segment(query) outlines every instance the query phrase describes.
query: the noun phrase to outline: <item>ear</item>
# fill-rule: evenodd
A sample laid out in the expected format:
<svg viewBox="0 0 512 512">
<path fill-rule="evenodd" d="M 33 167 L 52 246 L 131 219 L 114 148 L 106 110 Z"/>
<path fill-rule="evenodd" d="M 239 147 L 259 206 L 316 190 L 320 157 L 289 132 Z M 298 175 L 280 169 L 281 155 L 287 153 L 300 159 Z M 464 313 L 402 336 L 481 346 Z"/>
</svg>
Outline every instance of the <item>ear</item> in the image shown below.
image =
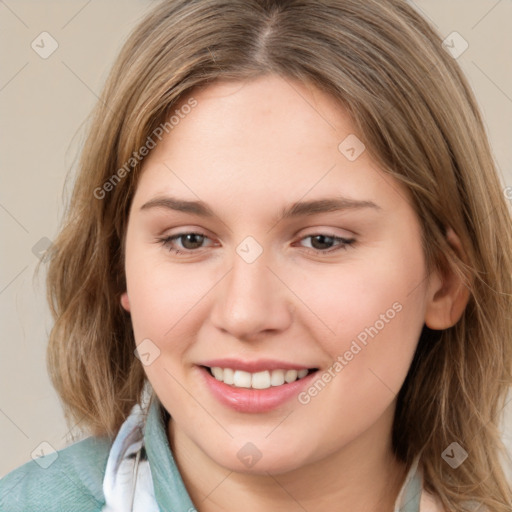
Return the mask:
<svg viewBox="0 0 512 512">
<path fill-rule="evenodd" d="M 437 330 L 441 330 L 446 329 L 455 325 L 462 315 L 470 297 L 470 292 L 463 282 L 448 266 L 442 273 L 438 272 L 430 276 L 428 288 L 428 301 L 425 316 L 425 323 L 430 329 Z M 448 227 L 446 237 L 449 244 L 463 261 L 466 261 L 466 256 L 462 250 L 462 246 L 458 237 L 452 229 Z"/>
<path fill-rule="evenodd" d="M 120 301 L 123 308 L 128 312 L 130 312 L 130 305 L 128 296 L 127 292 L 124 292 L 121 296 L 121 297 Z"/>
</svg>

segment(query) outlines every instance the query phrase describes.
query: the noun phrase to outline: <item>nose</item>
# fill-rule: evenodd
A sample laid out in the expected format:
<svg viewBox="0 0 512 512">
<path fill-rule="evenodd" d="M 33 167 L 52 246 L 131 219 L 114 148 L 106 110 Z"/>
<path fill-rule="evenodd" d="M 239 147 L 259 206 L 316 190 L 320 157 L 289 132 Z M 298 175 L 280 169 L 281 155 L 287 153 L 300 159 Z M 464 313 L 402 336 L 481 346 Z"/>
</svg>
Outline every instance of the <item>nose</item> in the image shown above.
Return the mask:
<svg viewBox="0 0 512 512">
<path fill-rule="evenodd" d="M 293 304 L 293 294 L 284 283 L 279 273 L 269 267 L 265 258 L 262 254 L 256 261 L 249 263 L 235 253 L 232 269 L 219 284 L 211 314 L 212 321 L 216 328 L 241 340 L 255 340 L 269 334 L 281 332 L 287 329 L 291 324 L 295 308 Z"/>
</svg>

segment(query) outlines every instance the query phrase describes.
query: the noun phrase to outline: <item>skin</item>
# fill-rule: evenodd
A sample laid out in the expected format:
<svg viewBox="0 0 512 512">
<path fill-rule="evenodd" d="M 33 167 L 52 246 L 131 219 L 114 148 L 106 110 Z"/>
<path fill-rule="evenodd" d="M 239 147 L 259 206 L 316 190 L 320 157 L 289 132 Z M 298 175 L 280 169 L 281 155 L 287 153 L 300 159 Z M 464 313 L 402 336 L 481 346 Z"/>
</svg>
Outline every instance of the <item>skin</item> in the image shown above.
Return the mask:
<svg viewBox="0 0 512 512">
<path fill-rule="evenodd" d="M 126 290 L 120 302 L 130 312 L 137 344 L 149 338 L 161 353 L 144 371 L 171 418 L 168 428 L 169 441 L 185 484 L 199 512 L 227 510 L 330 511 L 391 511 L 407 469 L 394 458 L 391 449 L 391 431 L 397 394 L 406 376 L 424 322 L 432 328 L 446 328 L 458 321 L 467 300 L 463 287 L 451 273 L 427 275 L 421 243 L 421 227 L 404 187 L 377 168 L 366 150 L 353 162 L 338 150 L 339 143 L 356 132 L 344 109 L 332 98 L 312 86 L 268 76 L 241 83 L 218 82 L 193 95 L 199 104 L 152 150 L 145 163 L 131 207 L 126 236 Z M 197 362 L 229 356 L 245 360 L 278 359 L 326 371 L 364 328 L 372 325 L 397 302 L 402 310 L 306 405 L 293 398 L 272 412 L 253 414 L 237 412 L 216 401 L 198 375 Z M 346 209 L 276 221 L 281 210 L 295 202 L 338 196 L 375 203 L 379 208 Z M 209 218 L 159 207 L 140 209 L 153 198 L 171 195 L 182 199 L 205 201 L 215 214 Z M 247 236 L 253 236 L 264 252 L 253 262 L 248 264 L 235 250 Z M 175 254 L 159 240 L 178 233 L 198 232 L 208 237 L 195 245 L 182 238 L 172 242 L 183 254 Z M 255 445 L 263 457 L 249 469 L 236 455 L 248 441 Z M 339 242 L 321 245 L 315 235 L 323 234 L 356 240 L 352 245 L 329 253 Z M 458 238 L 450 231 L 450 243 L 458 248 Z"/>
</svg>

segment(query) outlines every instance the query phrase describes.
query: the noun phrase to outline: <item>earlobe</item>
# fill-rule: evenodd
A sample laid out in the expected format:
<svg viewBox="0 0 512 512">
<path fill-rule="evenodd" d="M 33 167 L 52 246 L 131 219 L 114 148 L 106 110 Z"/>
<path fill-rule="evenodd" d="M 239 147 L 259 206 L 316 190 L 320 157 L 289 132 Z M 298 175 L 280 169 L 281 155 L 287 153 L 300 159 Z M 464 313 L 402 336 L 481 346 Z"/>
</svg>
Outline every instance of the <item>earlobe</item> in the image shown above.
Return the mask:
<svg viewBox="0 0 512 512">
<path fill-rule="evenodd" d="M 470 296 L 470 292 L 466 285 L 458 275 L 451 269 L 447 267 L 443 273 L 437 272 L 433 275 L 429 281 L 429 294 L 425 317 L 425 323 L 430 329 L 437 330 L 441 330 L 446 329 L 455 325 L 462 315 L 467 305 Z M 446 237 L 448 242 L 463 261 L 467 258 L 463 252 L 460 240 L 452 229 L 448 227 Z"/>
<path fill-rule="evenodd" d="M 130 305 L 128 296 L 127 292 L 124 292 L 121 296 L 121 297 L 120 301 L 123 308 L 128 312 L 130 312 Z"/>
</svg>

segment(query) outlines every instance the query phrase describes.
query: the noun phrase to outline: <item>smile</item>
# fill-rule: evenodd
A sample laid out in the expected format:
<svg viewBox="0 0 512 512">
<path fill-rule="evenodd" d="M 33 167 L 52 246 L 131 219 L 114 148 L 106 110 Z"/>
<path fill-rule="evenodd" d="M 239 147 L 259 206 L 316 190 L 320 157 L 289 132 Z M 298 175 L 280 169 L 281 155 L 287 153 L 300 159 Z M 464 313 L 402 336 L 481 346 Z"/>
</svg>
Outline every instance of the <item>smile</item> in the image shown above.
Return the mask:
<svg viewBox="0 0 512 512">
<path fill-rule="evenodd" d="M 230 368 L 222 368 L 218 367 L 207 367 L 211 375 L 218 381 L 231 386 L 238 388 L 266 389 L 292 383 L 305 377 L 315 370 L 301 369 L 279 369 L 259 371 L 253 373 L 241 370 L 237 370 Z"/>
</svg>

